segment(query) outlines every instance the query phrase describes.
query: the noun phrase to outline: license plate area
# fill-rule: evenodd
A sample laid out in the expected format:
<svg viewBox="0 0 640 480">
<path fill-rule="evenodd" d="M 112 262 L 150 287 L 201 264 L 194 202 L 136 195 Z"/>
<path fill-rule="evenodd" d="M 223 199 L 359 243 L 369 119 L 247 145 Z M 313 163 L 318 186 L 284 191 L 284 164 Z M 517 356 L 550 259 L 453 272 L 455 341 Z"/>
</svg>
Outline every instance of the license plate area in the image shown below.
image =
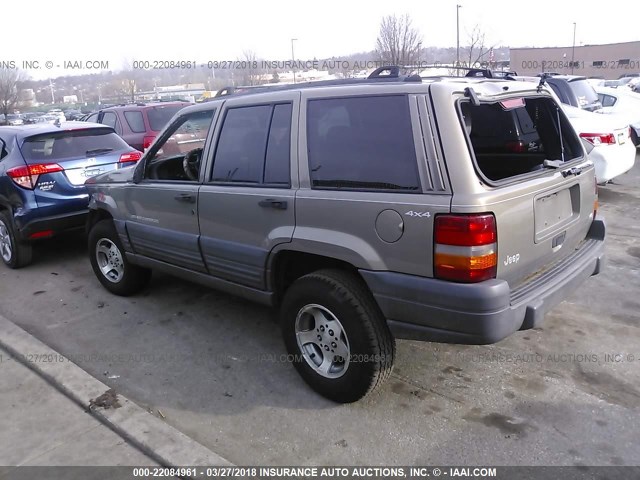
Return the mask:
<svg viewBox="0 0 640 480">
<path fill-rule="evenodd" d="M 564 229 L 579 218 L 580 210 L 580 185 L 576 184 L 568 188 L 564 188 L 555 192 L 543 194 L 535 198 L 534 212 L 535 234 L 535 243 L 539 243 L 547 239 L 556 233 Z"/>
<path fill-rule="evenodd" d="M 618 134 L 618 143 L 621 145 L 625 143 L 626 141 L 626 134 L 623 132 L 619 133 Z"/>
</svg>

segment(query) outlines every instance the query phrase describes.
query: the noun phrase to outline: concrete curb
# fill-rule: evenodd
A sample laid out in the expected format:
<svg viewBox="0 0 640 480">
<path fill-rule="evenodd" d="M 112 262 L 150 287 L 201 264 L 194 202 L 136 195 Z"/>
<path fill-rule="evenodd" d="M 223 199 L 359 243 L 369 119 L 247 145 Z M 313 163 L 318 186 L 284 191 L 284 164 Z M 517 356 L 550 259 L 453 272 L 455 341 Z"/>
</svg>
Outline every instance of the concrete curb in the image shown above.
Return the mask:
<svg viewBox="0 0 640 480">
<path fill-rule="evenodd" d="M 159 419 L 118 393 L 118 400 L 122 407 L 106 409 L 95 407 L 90 410 L 91 414 L 112 430 L 163 466 L 174 467 L 213 466 L 232 466 L 233 464 Z M 0 315 L 0 345 L 16 359 L 38 374 L 84 409 L 88 409 L 90 400 L 95 399 L 106 392 L 110 388 L 86 372 L 62 355 L 56 352 L 4 317 Z"/>
</svg>

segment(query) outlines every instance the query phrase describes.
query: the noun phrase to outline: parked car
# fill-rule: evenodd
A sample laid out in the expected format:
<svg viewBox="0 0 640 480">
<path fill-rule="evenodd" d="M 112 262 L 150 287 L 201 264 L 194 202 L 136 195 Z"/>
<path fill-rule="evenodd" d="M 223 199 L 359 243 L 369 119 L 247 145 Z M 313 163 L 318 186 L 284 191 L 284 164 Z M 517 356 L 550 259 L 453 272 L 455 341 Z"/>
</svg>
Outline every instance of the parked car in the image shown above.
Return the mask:
<svg viewBox="0 0 640 480">
<path fill-rule="evenodd" d="M 77 121 L 84 115 L 80 110 L 70 109 L 65 111 L 64 112 L 64 113 L 66 120 L 71 121 Z"/>
<path fill-rule="evenodd" d="M 24 124 L 24 120 L 21 114 L 8 114 L 6 117 L 6 121 L 7 125 L 16 126 L 22 125 Z"/>
<path fill-rule="evenodd" d="M 547 312 L 601 267 L 605 226 L 598 216 L 594 167 L 583 146 L 564 113 L 547 90 L 525 82 L 463 78 L 430 80 L 374 73 L 369 79 L 320 82 L 232 94 L 180 111 L 134 169 L 111 172 L 86 181 L 91 195 L 88 228 L 89 258 L 97 278 L 107 290 L 118 295 L 133 295 L 146 286 L 153 268 L 278 308 L 286 348 L 301 377 L 320 394 L 339 402 L 354 402 L 378 387 L 390 375 L 395 355 L 395 338 L 476 344 L 494 343 L 514 332 L 539 326 Z M 506 148 L 501 133 L 514 128 L 513 119 L 520 117 L 537 148 Z M 189 152 L 168 147 L 191 132 L 198 132 Z"/>
<path fill-rule="evenodd" d="M 131 146 L 140 151 L 146 150 L 152 143 L 158 134 L 178 111 L 191 104 L 187 102 L 155 102 L 153 103 L 143 103 L 131 104 L 108 107 L 92 113 L 85 117 L 83 121 L 96 122 L 110 126 Z"/>
<path fill-rule="evenodd" d="M 61 109 L 52 109 L 47 112 L 48 117 L 49 116 L 54 116 L 58 118 L 60 122 L 63 122 L 67 120 L 64 113 Z"/>
<path fill-rule="evenodd" d="M 636 149 L 631 137 L 630 128 L 626 118 L 614 115 L 602 115 L 566 105 L 563 108 L 573 127 L 580 137 L 591 143 L 594 148 L 589 154 L 589 158 L 594 162 L 597 183 L 603 185 L 620 175 L 626 173 L 635 165 Z"/>
<path fill-rule="evenodd" d="M 546 82 L 553 90 L 562 103 L 590 111 L 594 111 L 603 108 L 593 87 L 589 82 L 586 77 L 571 75 L 554 75 L 546 78 Z"/>
<path fill-rule="evenodd" d="M 93 175 L 134 165 L 142 154 L 132 149 L 110 128 L 102 125 L 70 122 L 57 126 L 46 123 L 16 127 L 0 127 L 1 160 L 0 165 L 0 254 L 4 263 L 12 268 L 18 268 L 31 263 L 33 241 L 51 237 L 62 232 L 84 227 L 88 209 L 88 196 L 84 181 Z"/>
<path fill-rule="evenodd" d="M 604 107 L 597 113 L 609 114 L 613 114 L 626 119 L 630 125 L 631 129 L 631 138 L 635 146 L 640 146 L 640 95 L 633 92 L 629 92 L 624 89 L 615 89 L 604 87 L 596 87 L 595 89 L 601 102 Z"/>
<path fill-rule="evenodd" d="M 597 183 L 603 185 L 616 177 L 629 171 L 634 166 L 636 154 L 628 118 L 618 115 L 599 115 L 604 109 L 599 109 L 593 112 L 562 103 L 553 89 L 550 93 L 559 105 L 561 105 L 573 128 L 579 136 L 592 145 L 589 152 L 589 158 L 594 162 L 596 174 Z M 514 79 L 521 81 L 540 81 L 540 78 L 522 76 Z"/>
<path fill-rule="evenodd" d="M 37 118 L 43 115 L 41 112 L 28 112 L 23 115 L 24 123 L 25 124 L 31 124 L 38 123 Z"/>
</svg>

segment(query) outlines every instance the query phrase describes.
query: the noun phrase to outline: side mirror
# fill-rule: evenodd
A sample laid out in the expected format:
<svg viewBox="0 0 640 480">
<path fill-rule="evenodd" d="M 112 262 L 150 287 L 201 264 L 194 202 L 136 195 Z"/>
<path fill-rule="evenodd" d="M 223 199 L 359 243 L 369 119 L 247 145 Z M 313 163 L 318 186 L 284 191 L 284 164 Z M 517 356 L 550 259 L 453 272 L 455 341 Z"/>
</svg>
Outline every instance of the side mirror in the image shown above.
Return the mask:
<svg viewBox="0 0 640 480">
<path fill-rule="evenodd" d="M 585 150 L 588 156 L 593 150 L 594 148 L 594 145 L 590 142 L 587 140 L 583 138 L 580 139 Z"/>
<path fill-rule="evenodd" d="M 133 178 L 132 176 L 133 183 L 137 184 L 141 182 L 144 176 L 145 167 L 146 163 L 146 156 L 147 155 L 143 156 L 141 160 L 137 163 L 133 173 Z"/>
</svg>

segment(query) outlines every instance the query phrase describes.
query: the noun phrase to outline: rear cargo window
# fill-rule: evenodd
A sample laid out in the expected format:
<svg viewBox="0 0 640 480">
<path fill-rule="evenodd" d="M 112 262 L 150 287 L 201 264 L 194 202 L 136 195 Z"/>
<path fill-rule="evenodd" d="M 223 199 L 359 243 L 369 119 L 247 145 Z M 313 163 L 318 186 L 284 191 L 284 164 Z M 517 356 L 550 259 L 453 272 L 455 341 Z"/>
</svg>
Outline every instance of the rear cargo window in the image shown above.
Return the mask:
<svg viewBox="0 0 640 480">
<path fill-rule="evenodd" d="M 545 160 L 569 161 L 582 156 L 582 148 L 562 110 L 549 98 L 515 98 L 503 102 L 485 103 L 475 106 L 468 102 L 462 102 L 460 106 L 462 118 L 473 149 L 477 166 L 484 176 L 493 181 L 503 180 L 511 177 L 545 169 Z"/>
<path fill-rule="evenodd" d="M 417 191 L 420 185 L 408 101 L 406 96 L 394 95 L 310 100 L 308 104 L 308 155 L 312 187 L 330 189 Z"/>
<path fill-rule="evenodd" d="M 131 149 L 124 141 L 110 129 L 92 129 L 55 132 L 33 136 L 26 139 L 21 149 L 24 157 L 27 161 L 45 160 L 50 161 L 71 158 L 80 158 L 108 153 L 114 151 Z"/>
</svg>

